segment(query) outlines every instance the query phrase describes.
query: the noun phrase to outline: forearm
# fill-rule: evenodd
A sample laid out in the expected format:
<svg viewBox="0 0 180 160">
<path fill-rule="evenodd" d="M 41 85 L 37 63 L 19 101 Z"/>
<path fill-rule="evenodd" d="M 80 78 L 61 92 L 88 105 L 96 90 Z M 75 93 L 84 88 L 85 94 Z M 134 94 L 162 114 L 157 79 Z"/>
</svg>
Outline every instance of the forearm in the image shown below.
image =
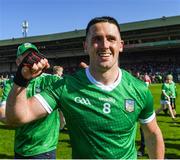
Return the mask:
<svg viewBox="0 0 180 160">
<path fill-rule="evenodd" d="M 11 125 L 17 125 L 21 123 L 23 123 L 24 119 L 27 115 L 27 103 L 26 92 L 26 88 L 20 87 L 18 85 L 14 84 L 9 94 L 6 105 L 6 115 L 7 123 Z"/>
<path fill-rule="evenodd" d="M 156 131 L 145 135 L 145 144 L 147 148 L 148 154 L 150 159 L 164 159 L 164 144 L 162 135 L 160 130 L 158 126 L 156 130 Z"/>
</svg>

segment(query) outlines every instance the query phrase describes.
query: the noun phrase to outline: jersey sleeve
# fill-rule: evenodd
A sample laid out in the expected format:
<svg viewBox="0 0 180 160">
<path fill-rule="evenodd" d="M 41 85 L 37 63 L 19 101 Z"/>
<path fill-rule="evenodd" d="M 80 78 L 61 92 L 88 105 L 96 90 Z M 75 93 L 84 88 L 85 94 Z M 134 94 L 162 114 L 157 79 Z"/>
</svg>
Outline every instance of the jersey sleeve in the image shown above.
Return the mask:
<svg viewBox="0 0 180 160">
<path fill-rule="evenodd" d="M 145 106 L 141 112 L 139 117 L 140 123 L 141 123 L 145 124 L 150 122 L 155 118 L 155 114 L 153 106 L 154 102 L 153 104 L 153 97 L 150 91 L 151 90 L 147 90 L 146 96 L 145 101 L 146 99 Z"/>
<path fill-rule="evenodd" d="M 52 82 L 52 84 L 39 94 L 36 94 L 35 96 L 39 101 L 47 112 L 50 113 L 54 110 L 58 108 L 59 106 L 60 108 L 60 101 L 64 85 L 64 79 L 60 79 L 54 82 Z"/>
</svg>

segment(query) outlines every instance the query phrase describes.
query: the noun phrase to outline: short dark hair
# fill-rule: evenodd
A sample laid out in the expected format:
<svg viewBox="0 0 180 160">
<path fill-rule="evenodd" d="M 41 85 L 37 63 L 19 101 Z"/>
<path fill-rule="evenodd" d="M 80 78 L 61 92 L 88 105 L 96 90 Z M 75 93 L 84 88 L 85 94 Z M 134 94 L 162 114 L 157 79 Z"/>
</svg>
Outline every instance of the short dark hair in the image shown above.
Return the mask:
<svg viewBox="0 0 180 160">
<path fill-rule="evenodd" d="M 97 23 L 102 22 L 108 22 L 116 25 L 119 31 L 119 35 L 120 33 L 120 27 L 116 19 L 112 17 L 108 16 L 104 16 L 100 17 L 96 17 L 90 20 L 86 28 L 86 37 L 88 33 L 91 26 Z"/>
</svg>

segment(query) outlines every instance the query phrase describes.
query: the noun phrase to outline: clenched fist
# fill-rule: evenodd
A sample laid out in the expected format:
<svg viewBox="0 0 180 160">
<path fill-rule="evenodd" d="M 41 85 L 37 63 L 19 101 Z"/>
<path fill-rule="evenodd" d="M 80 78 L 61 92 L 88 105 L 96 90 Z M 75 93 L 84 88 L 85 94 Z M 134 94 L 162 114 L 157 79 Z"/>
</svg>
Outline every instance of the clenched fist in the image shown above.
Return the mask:
<svg viewBox="0 0 180 160">
<path fill-rule="evenodd" d="M 31 79 L 36 77 L 40 75 L 43 71 L 50 67 L 50 66 L 47 59 L 46 59 L 44 55 L 41 54 L 31 50 L 30 52 L 29 50 L 25 57 L 22 61 L 18 67 L 18 69 L 14 78 L 14 82 L 18 85 L 24 87 L 26 87 Z"/>
</svg>

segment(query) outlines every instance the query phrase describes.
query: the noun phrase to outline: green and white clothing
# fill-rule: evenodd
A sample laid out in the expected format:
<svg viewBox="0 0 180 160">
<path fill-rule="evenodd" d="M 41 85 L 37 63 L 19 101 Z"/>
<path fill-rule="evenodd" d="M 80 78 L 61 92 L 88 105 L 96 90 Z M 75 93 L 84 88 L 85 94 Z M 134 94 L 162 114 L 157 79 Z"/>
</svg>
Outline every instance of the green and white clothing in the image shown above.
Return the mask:
<svg viewBox="0 0 180 160">
<path fill-rule="evenodd" d="M 155 116 L 153 108 L 153 98 L 145 83 L 137 79 L 124 70 L 119 70 L 119 76 L 116 82 L 112 85 L 106 86 L 96 81 L 91 75 L 88 68 L 78 72 L 71 76 L 64 76 L 63 80 L 58 81 L 53 84 L 52 88 L 46 90 L 35 96 L 49 113 L 60 106 L 60 108 L 63 112 L 69 129 L 72 147 L 72 158 L 80 158 L 95 159 L 97 158 L 110 159 L 114 158 L 131 159 L 137 158 L 135 146 L 136 128 L 138 119 L 142 123 L 148 123 L 153 120 Z"/>
<path fill-rule="evenodd" d="M 13 85 L 13 81 L 10 79 L 6 80 L 4 82 L 4 85 L 5 83 L 2 94 L 1 105 L 5 105 L 6 104 L 6 100 L 8 96 L 9 92 L 11 89 Z"/>
<path fill-rule="evenodd" d="M 162 87 L 162 91 L 164 91 L 169 97 L 170 93 L 170 87 L 169 83 L 163 83 Z M 162 92 L 161 94 L 161 100 L 168 100 L 167 96 L 165 96 Z"/>
<path fill-rule="evenodd" d="M 176 86 L 174 82 L 173 81 L 170 83 L 169 84 L 170 96 L 169 94 L 170 98 L 176 98 L 177 94 Z"/>
<path fill-rule="evenodd" d="M 161 105 L 170 105 L 170 102 L 167 97 L 168 95 L 169 97 L 171 93 L 170 88 L 170 84 L 165 82 L 166 83 L 163 83 L 162 87 L 161 100 L 160 101 Z M 166 96 L 162 93 L 164 92 L 167 96 Z"/>
<path fill-rule="evenodd" d="M 15 135 L 15 140 L 14 151 L 19 154 L 25 156 L 31 156 L 47 152 L 56 149 L 57 143 L 58 143 L 59 131 L 60 122 L 59 117 L 59 113 L 57 109 L 52 112 L 52 114 L 48 116 L 32 122 L 21 126 L 16 128 Z M 54 82 L 60 79 L 59 77 L 47 74 L 42 74 L 42 75 L 30 81 L 30 82 L 27 88 L 27 97 L 31 97 L 36 94 L 39 93 L 48 86 L 50 86 L 52 82 Z M 12 86 L 13 81 L 12 83 L 6 83 L 3 96 L 3 103 L 6 101 L 7 97 Z"/>
</svg>

